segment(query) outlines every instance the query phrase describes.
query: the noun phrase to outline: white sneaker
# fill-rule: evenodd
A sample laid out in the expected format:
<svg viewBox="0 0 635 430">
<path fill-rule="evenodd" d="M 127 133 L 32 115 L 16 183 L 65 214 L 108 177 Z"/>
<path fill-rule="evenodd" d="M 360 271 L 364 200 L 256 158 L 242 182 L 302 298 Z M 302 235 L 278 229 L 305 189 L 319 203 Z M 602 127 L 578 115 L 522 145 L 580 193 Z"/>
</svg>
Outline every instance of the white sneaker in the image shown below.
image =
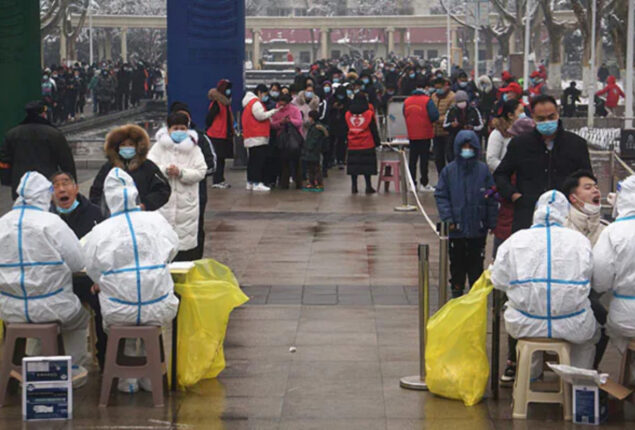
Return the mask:
<svg viewBox="0 0 635 430">
<path fill-rule="evenodd" d="M 231 185 L 225 182 L 221 182 L 223 183 L 214 184 L 213 183 L 212 188 L 217 189 L 227 189 L 231 187 Z"/>
<path fill-rule="evenodd" d="M 422 192 L 434 192 L 436 190 L 434 186 L 428 185 L 424 186 L 426 187 L 421 187 L 420 190 Z"/>
<path fill-rule="evenodd" d="M 271 189 L 262 183 L 257 183 L 259 184 L 253 184 L 253 191 L 264 191 L 262 192 L 270 191 Z"/>
<path fill-rule="evenodd" d="M 78 389 L 86 385 L 88 378 L 88 374 L 87 369 L 82 366 L 72 365 L 72 385 L 74 389 Z"/>
<path fill-rule="evenodd" d="M 246 190 L 249 190 L 250 191 L 254 189 L 254 184 L 250 182 L 247 182 L 246 185 Z"/>
<path fill-rule="evenodd" d="M 152 387 L 151 380 L 148 378 L 140 378 L 139 381 L 139 386 L 141 390 L 148 392 L 152 392 Z"/>
<path fill-rule="evenodd" d="M 139 383 L 137 379 L 131 378 L 119 378 L 117 389 L 121 392 L 132 394 L 139 391 Z"/>
</svg>

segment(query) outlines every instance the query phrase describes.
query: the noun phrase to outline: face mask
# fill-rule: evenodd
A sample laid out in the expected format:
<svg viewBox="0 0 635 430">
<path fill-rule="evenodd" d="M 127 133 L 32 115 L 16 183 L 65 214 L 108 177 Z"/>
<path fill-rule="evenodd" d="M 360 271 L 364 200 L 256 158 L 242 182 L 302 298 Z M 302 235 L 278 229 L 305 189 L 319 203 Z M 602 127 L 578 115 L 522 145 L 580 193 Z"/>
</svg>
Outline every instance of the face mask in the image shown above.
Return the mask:
<svg viewBox="0 0 635 430">
<path fill-rule="evenodd" d="M 327 87 L 329 86 L 323 88 L 325 94 L 329 94 L 331 91 L 331 87 Z"/>
<path fill-rule="evenodd" d="M 60 214 L 68 214 L 74 211 L 79 205 L 79 201 L 76 199 L 72 205 L 67 209 L 60 207 L 56 205 L 56 211 Z"/>
<path fill-rule="evenodd" d="M 395 68 L 390 68 L 390 72 L 395 72 Z"/>
<path fill-rule="evenodd" d="M 354 92 L 351 90 L 346 90 L 346 93 L 349 98 L 352 98 L 354 96 Z"/>
<path fill-rule="evenodd" d="M 465 109 L 467 106 L 467 102 L 459 102 L 456 104 L 459 109 Z"/>
<path fill-rule="evenodd" d="M 272 98 L 277 99 L 280 95 L 281 94 L 277 91 L 271 91 L 270 94 Z"/>
<path fill-rule="evenodd" d="M 414 79 L 415 77 L 415 73 L 410 73 L 409 76 L 409 78 Z"/>
<path fill-rule="evenodd" d="M 340 78 L 333 77 L 335 78 L 332 79 L 334 83 L 338 83 L 340 82 Z"/>
<path fill-rule="evenodd" d="M 461 150 L 461 157 L 464 159 L 469 159 L 474 157 L 475 155 L 474 149 L 470 148 L 464 148 L 462 149 Z"/>
<path fill-rule="evenodd" d="M 466 82 L 459 82 L 459 87 L 463 88 L 467 87 L 468 83 Z"/>
<path fill-rule="evenodd" d="M 43 80 L 46 81 L 50 80 L 49 79 L 49 77 L 45 75 L 44 77 L 43 75 Z"/>
<path fill-rule="evenodd" d="M 185 131 L 175 131 L 170 134 L 170 136 L 175 143 L 180 143 L 186 139 L 188 138 L 188 133 Z"/>
<path fill-rule="evenodd" d="M 305 94 L 305 98 L 310 99 L 313 97 L 313 92 L 309 91 L 306 91 Z"/>
<path fill-rule="evenodd" d="M 263 102 L 267 102 L 269 99 L 269 95 L 263 95 L 261 101 Z"/>
<path fill-rule="evenodd" d="M 127 160 L 129 160 L 133 158 L 136 154 L 136 148 L 134 147 L 121 147 L 118 152 L 121 157 Z"/>
<path fill-rule="evenodd" d="M 364 84 L 368 84 L 369 83 L 369 79 L 365 78 L 363 78 L 362 81 Z"/>
<path fill-rule="evenodd" d="M 394 95 L 394 91 L 387 91 L 387 95 L 391 96 Z"/>
<path fill-rule="evenodd" d="M 518 117 L 518 119 L 526 119 L 527 117 L 527 116 L 525 112 L 521 112 Z"/>
<path fill-rule="evenodd" d="M 337 94 L 337 99 L 342 100 L 346 99 L 345 98 L 345 95 L 339 94 L 338 96 Z"/>
<path fill-rule="evenodd" d="M 232 93 L 232 90 L 230 89 L 226 89 L 225 91 L 225 95 L 228 97 L 230 97 Z"/>
<path fill-rule="evenodd" d="M 599 214 L 601 210 L 601 205 L 596 205 L 588 203 L 583 203 L 581 210 L 585 214 L 590 216 Z"/>
<path fill-rule="evenodd" d="M 358 94 L 360 91 L 360 89 L 358 88 L 356 89 L 354 89 L 354 94 Z"/>
<path fill-rule="evenodd" d="M 442 88 L 437 88 L 439 89 L 435 89 L 435 91 L 437 95 L 441 95 L 445 94 L 445 90 Z"/>
<path fill-rule="evenodd" d="M 507 93 L 504 93 L 502 97 L 503 101 L 505 102 L 509 100 L 509 97 Z"/>
<path fill-rule="evenodd" d="M 536 124 L 536 128 L 541 135 L 546 136 L 550 136 L 556 133 L 556 132 L 558 128 L 558 120 L 554 120 L 552 121 L 548 121 L 540 122 Z"/>
</svg>

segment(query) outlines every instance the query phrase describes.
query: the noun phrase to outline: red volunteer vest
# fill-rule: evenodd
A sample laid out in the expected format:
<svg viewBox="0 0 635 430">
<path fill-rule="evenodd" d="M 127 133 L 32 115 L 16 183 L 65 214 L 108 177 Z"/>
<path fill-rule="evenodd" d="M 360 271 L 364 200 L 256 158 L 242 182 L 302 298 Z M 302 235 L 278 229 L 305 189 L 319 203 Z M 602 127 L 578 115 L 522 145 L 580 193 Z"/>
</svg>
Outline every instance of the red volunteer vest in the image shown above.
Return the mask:
<svg viewBox="0 0 635 430">
<path fill-rule="evenodd" d="M 414 95 L 407 98 L 404 103 L 404 112 L 409 140 L 415 140 L 432 139 L 434 136 L 434 130 L 433 125 L 429 118 L 427 107 L 430 98 L 424 94 Z"/>
<path fill-rule="evenodd" d="M 219 113 L 217 114 L 209 128 L 207 130 L 207 134 L 210 138 L 223 139 L 227 139 L 228 136 L 227 131 L 227 123 L 229 111 L 228 112 L 229 107 L 221 103 L 214 101 L 209 106 L 208 111 L 212 107 L 214 103 L 217 103 L 219 107 Z"/>
<path fill-rule="evenodd" d="M 263 137 L 270 137 L 270 121 L 267 120 L 263 121 L 259 121 L 254 117 L 252 112 L 253 106 L 256 102 L 260 102 L 259 98 L 253 98 L 247 105 L 244 110 L 242 118 L 243 136 L 244 138 Z"/>
<path fill-rule="evenodd" d="M 374 116 L 374 112 L 370 109 L 361 114 L 352 114 L 351 112 L 347 112 L 345 116 L 349 131 L 348 132 L 348 148 L 351 150 L 361 150 L 374 148 L 375 145 L 370 126 Z"/>
</svg>

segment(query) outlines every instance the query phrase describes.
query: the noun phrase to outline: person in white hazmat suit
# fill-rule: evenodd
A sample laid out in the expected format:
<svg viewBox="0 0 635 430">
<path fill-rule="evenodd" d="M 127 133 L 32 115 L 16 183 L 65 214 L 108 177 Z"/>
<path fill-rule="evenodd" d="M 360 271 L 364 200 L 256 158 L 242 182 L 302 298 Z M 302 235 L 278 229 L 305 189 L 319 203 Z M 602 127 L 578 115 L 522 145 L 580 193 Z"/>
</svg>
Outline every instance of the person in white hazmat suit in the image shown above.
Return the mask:
<svg viewBox="0 0 635 430">
<path fill-rule="evenodd" d="M 619 350 L 624 353 L 629 341 L 635 338 L 635 264 L 635 199 L 635 176 L 631 176 L 618 184 L 618 190 L 614 207 L 617 213 L 617 219 L 602 232 L 593 250 L 594 263 L 593 280 L 593 289 L 599 293 L 610 292 L 612 296 L 606 326 L 609 337 Z M 632 359 L 630 365 L 631 384 L 635 384 L 635 360 Z"/>
<path fill-rule="evenodd" d="M 495 288 L 504 291 L 508 298 L 504 315 L 506 330 L 513 338 L 548 338 L 561 339 L 571 343 L 571 360 L 573 366 L 590 369 L 593 364 L 596 343 L 599 338 L 600 332 L 592 311 L 589 297 L 591 276 L 593 271 L 592 250 L 589 240 L 579 232 L 563 227 L 569 212 L 569 204 L 564 194 L 552 189 L 542 195 L 537 203 L 531 228 L 516 232 L 500 247 L 491 271 L 491 279 Z M 539 355 L 532 366 L 532 378 L 539 377 L 542 366 L 536 363 Z"/>
<path fill-rule="evenodd" d="M 115 168 L 108 173 L 104 185 L 106 203 L 111 214 L 110 218 L 99 224 L 82 240 L 87 274 L 100 288 L 99 298 L 105 329 L 113 325 L 151 325 L 162 326 L 175 319 L 179 302 L 173 292 L 174 287 L 168 265 L 178 251 L 178 235 L 159 212 L 142 212 L 137 202 L 138 193 L 132 178 L 123 169 Z M 128 392 L 137 392 L 140 384 L 144 390 L 151 390 L 149 380 L 119 379 L 118 390 Z M 126 340 L 125 354 L 132 357 L 144 351 L 137 351 L 135 340 Z"/>
<path fill-rule="evenodd" d="M 72 357 L 74 386 L 79 387 L 86 382 L 86 371 L 81 365 L 86 358 L 89 315 L 73 292 L 72 273 L 81 271 L 84 267 L 81 245 L 74 233 L 58 215 L 49 212 L 53 190 L 52 184 L 39 172 L 29 171 L 24 174 L 17 189 L 19 193 L 11 211 L 0 218 L 0 296 L 0 319 L 8 323 L 37 323 L 60 322 L 65 352 Z M 27 344 L 28 355 L 37 355 L 41 352 L 38 340 Z"/>
</svg>

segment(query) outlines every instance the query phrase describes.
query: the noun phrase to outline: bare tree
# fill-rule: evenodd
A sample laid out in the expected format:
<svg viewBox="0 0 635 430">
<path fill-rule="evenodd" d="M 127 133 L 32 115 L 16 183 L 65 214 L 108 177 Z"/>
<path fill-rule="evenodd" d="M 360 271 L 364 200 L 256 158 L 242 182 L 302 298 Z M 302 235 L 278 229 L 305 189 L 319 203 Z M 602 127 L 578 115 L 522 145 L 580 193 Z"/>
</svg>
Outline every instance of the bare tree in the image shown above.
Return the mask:
<svg viewBox="0 0 635 430">
<path fill-rule="evenodd" d="M 74 47 L 78 37 L 82 29 L 86 16 L 90 0 L 40 0 L 40 13 L 41 25 L 40 30 L 41 38 L 43 39 L 56 33 L 63 31 L 67 43 L 66 47 L 70 57 L 74 57 L 75 50 Z M 73 29 L 71 19 L 71 15 L 80 15 L 79 24 Z"/>
<path fill-rule="evenodd" d="M 608 4 L 609 8 L 614 2 L 614 0 L 571 0 L 571 6 L 578 22 L 583 39 L 583 48 L 582 57 L 583 73 L 584 89 L 587 90 L 591 77 L 591 73 L 594 73 L 595 67 L 590 64 L 591 57 L 592 31 L 593 25 L 597 29 L 601 29 L 601 19 Z M 592 1 L 597 3 L 597 8 L 596 21 L 592 23 Z M 601 36 L 599 30 L 596 35 L 596 41 L 601 45 Z"/>
<path fill-rule="evenodd" d="M 562 77 L 561 71 L 562 63 L 562 46 L 564 33 L 567 27 L 561 22 L 556 20 L 553 15 L 555 8 L 555 0 L 540 0 L 540 4 L 544 18 L 544 23 L 549 36 L 549 55 L 548 78 L 548 84 L 551 89 L 560 88 Z"/>
</svg>

